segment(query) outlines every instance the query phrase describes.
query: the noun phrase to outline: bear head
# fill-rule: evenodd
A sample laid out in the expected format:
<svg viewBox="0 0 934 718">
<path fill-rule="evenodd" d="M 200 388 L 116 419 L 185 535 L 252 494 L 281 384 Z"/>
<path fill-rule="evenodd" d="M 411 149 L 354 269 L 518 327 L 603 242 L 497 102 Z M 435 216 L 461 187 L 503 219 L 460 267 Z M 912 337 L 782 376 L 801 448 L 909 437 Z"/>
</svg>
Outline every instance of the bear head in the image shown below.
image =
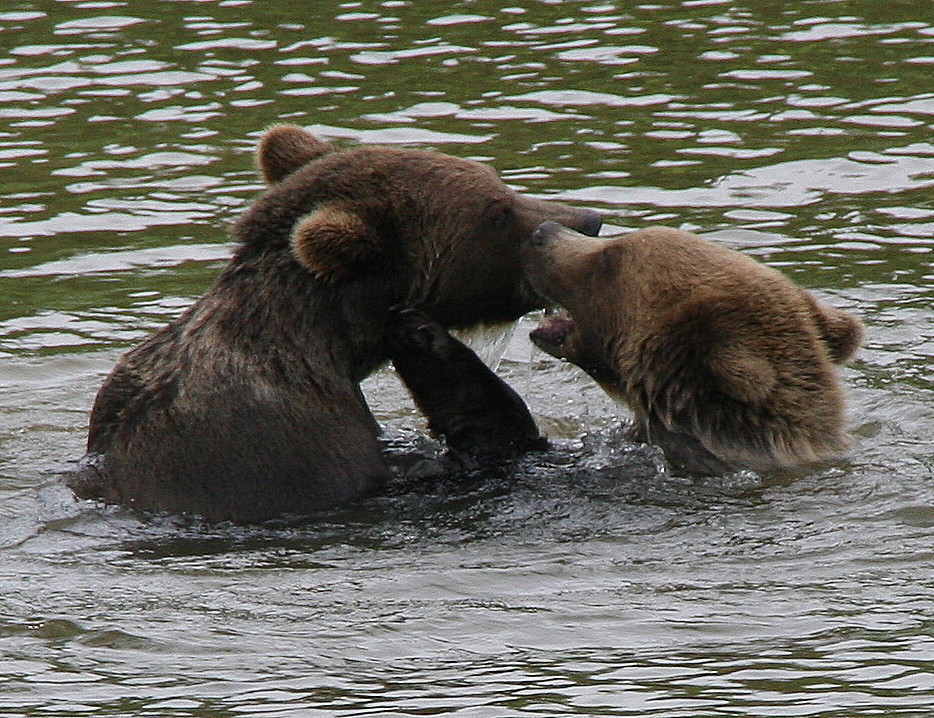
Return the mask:
<svg viewBox="0 0 934 718">
<path fill-rule="evenodd" d="M 235 225 L 234 236 L 251 252 L 280 252 L 284 247 L 319 286 L 336 288 L 345 294 L 359 294 L 363 285 L 379 285 L 380 303 L 416 306 L 447 328 L 460 328 L 483 322 L 511 321 L 544 302 L 526 281 L 520 251 L 540 223 L 553 220 L 590 236 L 598 233 L 602 219 L 597 213 L 524 196 L 506 186 L 489 166 L 436 152 L 369 145 L 340 150 L 296 126 L 277 126 L 268 131 L 259 145 L 258 164 L 270 188 Z"/>
<path fill-rule="evenodd" d="M 779 344 L 791 336 L 816 337 L 830 362 L 841 363 L 852 357 L 862 340 L 862 324 L 853 316 L 823 304 L 775 271 L 743 255 L 686 232 L 659 227 L 603 239 L 588 238 L 554 223 L 545 223 L 537 229 L 524 253 L 530 280 L 538 291 L 569 310 L 533 332 L 533 341 L 550 354 L 568 360 L 598 376 L 617 375 L 620 355 L 637 353 L 637 344 L 652 339 L 668 329 L 686 340 L 693 331 L 696 346 L 707 351 L 729 344 L 731 358 L 735 358 L 744 336 L 754 336 L 759 349 L 773 336 Z M 759 390 L 769 385 L 767 368 L 749 354 L 749 385 Z M 756 323 L 769 326 L 768 331 L 751 331 Z M 731 373 L 735 377 L 739 363 L 733 363 Z"/>
</svg>

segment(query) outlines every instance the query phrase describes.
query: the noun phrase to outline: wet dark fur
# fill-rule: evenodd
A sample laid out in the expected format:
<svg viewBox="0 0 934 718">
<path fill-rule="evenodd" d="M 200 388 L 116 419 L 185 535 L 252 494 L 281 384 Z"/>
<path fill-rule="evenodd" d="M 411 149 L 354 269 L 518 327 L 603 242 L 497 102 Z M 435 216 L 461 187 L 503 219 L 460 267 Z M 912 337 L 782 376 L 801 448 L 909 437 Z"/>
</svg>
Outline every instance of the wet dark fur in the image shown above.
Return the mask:
<svg viewBox="0 0 934 718">
<path fill-rule="evenodd" d="M 182 316 L 122 357 L 102 387 L 91 412 L 86 470 L 71 483 L 77 493 L 143 509 L 197 514 L 214 520 L 253 521 L 323 509 L 378 490 L 389 475 L 377 442 L 378 428 L 357 384 L 389 357 L 385 336 L 392 306 L 415 305 L 443 327 L 463 327 L 486 321 L 512 320 L 542 302 L 524 282 L 518 249 L 543 219 L 554 219 L 592 233 L 601 223 L 594 213 L 525 198 L 508 189 L 487 166 L 435 153 L 404 149 L 365 147 L 339 151 L 297 127 L 277 127 L 264 136 L 258 156 L 261 172 L 272 185 L 235 224 L 231 234 L 238 244 L 232 259 L 213 285 Z"/>
<path fill-rule="evenodd" d="M 487 367 L 469 348 L 449 334 L 438 324 L 419 311 L 408 308 L 398 314 L 389 333 L 390 352 L 395 369 L 414 397 L 419 408 L 429 419 L 429 429 L 437 436 L 444 438 L 447 446 L 462 455 L 481 462 L 494 460 L 530 450 L 547 448 L 547 442 L 541 435 L 524 402 L 517 393 Z"/>
</svg>

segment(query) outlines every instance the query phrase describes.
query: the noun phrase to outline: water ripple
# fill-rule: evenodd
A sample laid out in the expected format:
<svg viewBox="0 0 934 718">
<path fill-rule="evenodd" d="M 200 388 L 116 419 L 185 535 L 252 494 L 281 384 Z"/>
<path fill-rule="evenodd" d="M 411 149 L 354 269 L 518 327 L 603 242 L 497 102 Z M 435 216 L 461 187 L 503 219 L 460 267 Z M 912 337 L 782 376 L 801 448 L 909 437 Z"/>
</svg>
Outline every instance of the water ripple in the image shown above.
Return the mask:
<svg viewBox="0 0 934 718">
<path fill-rule="evenodd" d="M 0 169 L 0 568 L 13 589 L 2 593 L 3 715 L 225 715 L 249 711 L 266 714 L 639 715 L 929 715 L 932 710 L 932 519 L 934 352 L 931 50 L 934 27 L 914 3 L 785 5 L 704 0 L 645 4 L 513 2 L 503 7 L 366 0 L 303 11 L 257 2 L 155 3 L 20 3 L 0 11 Z M 389 371 L 363 386 L 384 426 L 397 477 L 385 496 L 308 522 L 249 528 L 204 525 L 77 502 L 53 474 L 84 450 L 88 406 L 119 353 L 183 310 L 209 285 L 231 249 L 225 228 L 262 187 L 249 155 L 263 127 L 295 121 L 341 144 L 376 142 L 433 148 L 488 161 L 519 191 L 600 208 L 612 232 L 659 222 L 692 229 L 771 264 L 867 322 L 867 343 L 844 376 L 850 390 L 855 446 L 840 462 L 784 476 L 683 477 L 668 471 L 652 448 L 629 445 L 618 434 L 626 415 L 575 369 L 536 352 L 526 338 L 534 318 L 485 353 L 527 400 L 557 448 L 526 462 L 454 480 L 437 471 L 442 448 L 429 440 L 407 393 Z"/>
</svg>

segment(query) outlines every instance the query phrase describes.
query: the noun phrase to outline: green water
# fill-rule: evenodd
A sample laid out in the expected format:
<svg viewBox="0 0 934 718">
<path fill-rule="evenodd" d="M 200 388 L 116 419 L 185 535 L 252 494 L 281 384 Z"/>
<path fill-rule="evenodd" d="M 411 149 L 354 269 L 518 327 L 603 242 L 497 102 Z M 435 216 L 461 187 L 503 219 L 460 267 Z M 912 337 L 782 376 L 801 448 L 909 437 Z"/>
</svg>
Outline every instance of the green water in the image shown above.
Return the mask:
<svg viewBox="0 0 934 718">
<path fill-rule="evenodd" d="M 934 6 L 925 0 L 880 2 L 461 2 L 262 3 L 258 1 L 5 1 L 0 9 L 0 714 L 8 716 L 607 715 L 630 716 L 931 716 L 934 712 L 934 89 Z M 844 374 L 850 393 L 855 448 L 832 466 L 779 479 L 747 473 L 701 480 L 651 470 L 651 455 L 617 441 L 618 410 L 580 373 L 533 351 L 524 337 L 536 319 L 522 320 L 500 367 L 559 446 L 547 458 L 468 485 L 402 483 L 380 498 L 310 525 L 241 529 L 197 526 L 74 501 L 56 473 L 81 455 L 93 394 L 121 352 L 176 315 L 209 285 L 229 253 L 225 229 L 260 188 L 250 152 L 265 125 L 296 122 L 339 142 L 405 143 L 487 161 L 519 190 L 602 210 L 610 230 L 662 223 L 692 229 L 764 260 L 867 323 L 867 344 Z M 405 446 L 420 446 L 421 418 L 388 372 L 365 385 L 376 415 Z"/>
</svg>

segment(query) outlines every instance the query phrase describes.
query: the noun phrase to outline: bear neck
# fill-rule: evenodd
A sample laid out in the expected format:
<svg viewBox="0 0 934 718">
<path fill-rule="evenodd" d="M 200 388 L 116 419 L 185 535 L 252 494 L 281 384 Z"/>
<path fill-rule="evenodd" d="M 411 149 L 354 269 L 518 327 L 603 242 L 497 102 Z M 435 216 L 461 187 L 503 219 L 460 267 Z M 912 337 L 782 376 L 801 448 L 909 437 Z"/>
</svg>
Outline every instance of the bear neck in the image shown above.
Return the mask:
<svg viewBox="0 0 934 718">
<path fill-rule="evenodd" d="M 271 357 L 291 375 L 331 374 L 360 382 L 389 359 L 384 338 L 389 316 L 388 308 L 400 300 L 399 280 L 388 281 L 385 276 L 356 279 L 336 284 L 324 283 L 311 276 L 292 256 L 288 249 L 270 250 L 264 252 L 249 251 L 237 254 L 208 293 L 197 303 L 206 305 L 198 313 L 209 312 L 222 344 L 259 362 Z"/>
</svg>

